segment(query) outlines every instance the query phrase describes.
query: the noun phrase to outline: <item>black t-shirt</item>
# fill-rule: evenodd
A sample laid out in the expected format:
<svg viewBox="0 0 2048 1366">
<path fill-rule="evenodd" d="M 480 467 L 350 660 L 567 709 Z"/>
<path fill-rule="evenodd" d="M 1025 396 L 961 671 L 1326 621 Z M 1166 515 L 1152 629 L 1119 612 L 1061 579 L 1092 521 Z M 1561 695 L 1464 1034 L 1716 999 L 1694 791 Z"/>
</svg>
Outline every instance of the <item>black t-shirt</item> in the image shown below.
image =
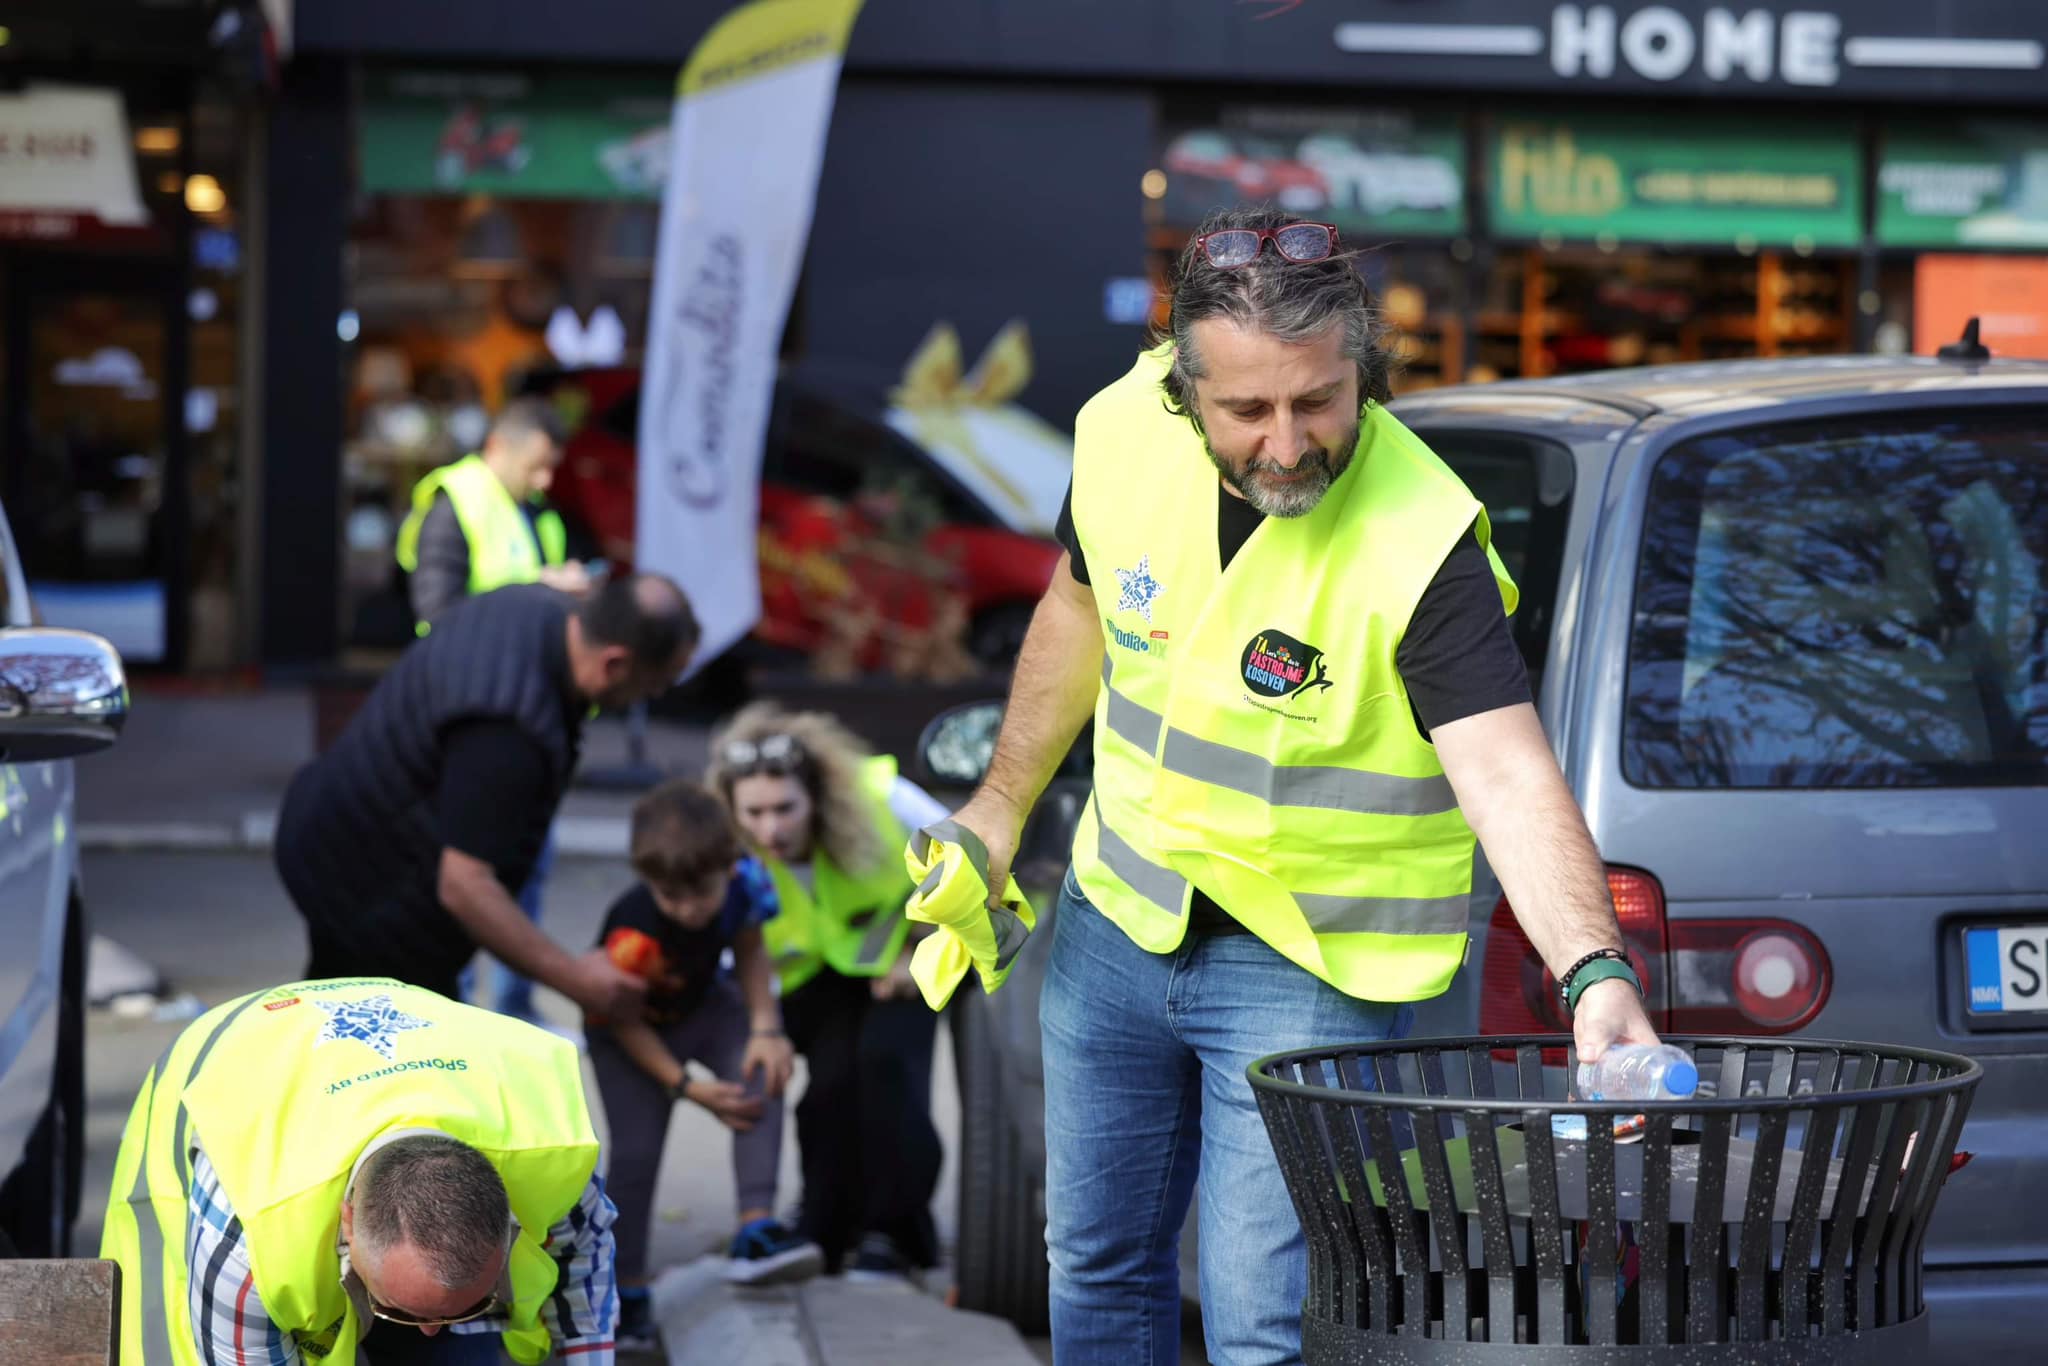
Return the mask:
<svg viewBox="0 0 2048 1366">
<path fill-rule="evenodd" d="M 1432 729 L 1471 715 L 1533 700 L 1525 665 L 1505 615 L 1491 565 L 1475 534 L 1460 538 L 1421 596 L 1396 651 L 1396 668 L 1409 694 L 1418 732 L 1427 740 Z M 1218 499 L 1219 564 L 1226 568 L 1264 518 L 1247 501 L 1224 492 Z M 1198 889 L 1192 896 L 1190 929 L 1195 933 L 1239 932 L 1242 927 Z M 1072 573 L 1079 583 L 1089 584 L 1089 571 L 1072 521 L 1071 484 L 1054 533 L 1069 554 Z"/>
<path fill-rule="evenodd" d="M 502 718 L 481 718 L 452 725 L 444 735 L 442 776 L 436 796 L 436 817 L 443 844 L 491 865 L 501 881 L 515 892 L 519 870 L 531 867 L 554 813 L 555 796 L 550 763 L 544 748 L 516 722 Z"/>
<path fill-rule="evenodd" d="M 608 912 L 596 940 L 617 965 L 649 982 L 644 1017 L 652 1024 L 674 1023 L 691 1015 L 704 1001 L 719 972 L 721 960 L 743 930 L 773 918 L 779 908 L 767 872 L 752 858 L 743 858 L 737 864 L 720 911 L 703 929 L 691 929 L 663 914 L 650 891 L 642 883 L 620 897 Z M 656 953 L 648 956 L 645 943 L 636 936 L 651 940 Z"/>
</svg>

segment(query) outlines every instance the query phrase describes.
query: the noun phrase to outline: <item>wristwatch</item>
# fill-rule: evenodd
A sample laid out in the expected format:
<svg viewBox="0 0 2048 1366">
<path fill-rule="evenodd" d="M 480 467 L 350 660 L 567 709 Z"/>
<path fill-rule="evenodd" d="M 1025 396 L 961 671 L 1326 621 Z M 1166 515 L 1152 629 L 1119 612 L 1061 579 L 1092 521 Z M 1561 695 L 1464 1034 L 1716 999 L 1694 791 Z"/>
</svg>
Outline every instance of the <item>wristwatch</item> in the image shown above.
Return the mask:
<svg viewBox="0 0 2048 1366">
<path fill-rule="evenodd" d="M 1613 978 L 1624 978 L 1641 994 L 1643 989 L 1641 980 L 1630 964 L 1625 951 L 1613 948 L 1604 948 L 1585 955 L 1558 978 L 1559 995 L 1568 1020 L 1574 1017 L 1577 1003 L 1585 990 L 1597 981 Z"/>
<path fill-rule="evenodd" d="M 680 1081 L 664 1088 L 668 1096 L 672 1102 L 680 1102 L 688 1099 L 687 1090 L 691 1080 L 686 1073 Z"/>
</svg>

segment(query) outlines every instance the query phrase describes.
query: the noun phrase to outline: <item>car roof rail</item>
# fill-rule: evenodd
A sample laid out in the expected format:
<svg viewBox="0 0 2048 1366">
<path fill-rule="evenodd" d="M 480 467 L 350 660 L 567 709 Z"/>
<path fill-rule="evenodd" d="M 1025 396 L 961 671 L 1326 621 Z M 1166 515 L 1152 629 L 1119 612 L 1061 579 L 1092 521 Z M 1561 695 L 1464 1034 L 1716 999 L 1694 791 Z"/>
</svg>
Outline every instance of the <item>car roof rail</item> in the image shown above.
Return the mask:
<svg viewBox="0 0 2048 1366">
<path fill-rule="evenodd" d="M 1936 354 L 1939 359 L 1974 362 L 1991 360 L 1993 354 L 1980 340 L 1980 318 L 1973 316 L 1966 322 L 1961 337 L 1956 341 L 1939 346 Z"/>
</svg>

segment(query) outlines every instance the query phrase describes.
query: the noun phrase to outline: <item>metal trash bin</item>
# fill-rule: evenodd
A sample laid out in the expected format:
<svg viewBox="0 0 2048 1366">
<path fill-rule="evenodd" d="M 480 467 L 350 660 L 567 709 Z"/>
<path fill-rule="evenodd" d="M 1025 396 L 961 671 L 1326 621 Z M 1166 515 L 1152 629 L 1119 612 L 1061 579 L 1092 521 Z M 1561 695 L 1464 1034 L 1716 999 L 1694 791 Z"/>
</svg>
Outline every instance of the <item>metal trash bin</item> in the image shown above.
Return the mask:
<svg viewBox="0 0 2048 1366">
<path fill-rule="evenodd" d="M 1668 1038 L 1692 1054 L 1702 1079 L 1697 1097 L 1655 1104 L 1566 1100 L 1566 1080 L 1577 1057 L 1563 1036 L 1404 1041 L 1290 1051 L 1257 1060 L 1248 1073 L 1308 1242 L 1309 1288 L 1303 1307 L 1303 1360 L 1313 1366 L 1341 1363 L 1743 1363 L 1747 1366 L 1912 1360 L 1928 1342 L 1922 1291 L 1922 1244 L 1981 1070 L 1971 1059 L 1927 1050 L 1843 1042 Z M 1616 1138 L 1615 1122 L 1640 1117 L 1640 1131 Z"/>
</svg>

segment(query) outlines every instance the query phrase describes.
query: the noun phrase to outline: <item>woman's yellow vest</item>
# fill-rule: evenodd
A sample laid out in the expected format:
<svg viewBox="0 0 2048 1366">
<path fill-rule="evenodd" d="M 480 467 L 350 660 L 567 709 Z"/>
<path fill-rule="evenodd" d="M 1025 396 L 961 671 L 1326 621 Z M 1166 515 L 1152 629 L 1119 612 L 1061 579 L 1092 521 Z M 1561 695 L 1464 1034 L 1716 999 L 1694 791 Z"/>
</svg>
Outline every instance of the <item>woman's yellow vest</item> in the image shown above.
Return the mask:
<svg viewBox="0 0 2048 1366">
<path fill-rule="evenodd" d="M 480 455 L 473 454 L 431 471 L 417 482 L 412 492 L 412 509 L 401 526 L 396 545 L 397 562 L 409 573 L 417 569 L 419 531 L 438 494 L 446 493 L 468 545 L 470 571 L 467 591 L 472 597 L 512 584 L 537 581 L 543 567 L 563 564 L 566 554 L 566 528 L 559 514 L 551 509 L 538 512 L 530 527 L 525 513 Z"/>
<path fill-rule="evenodd" d="M 1171 952 L 1185 936 L 1190 888 L 1196 886 L 1282 955 L 1351 996 L 1378 1001 L 1415 1001 L 1442 993 L 1464 958 L 1474 842 L 1431 744 L 1419 734 L 1395 663 L 1397 648 L 1417 602 L 1451 549 L 1476 523 L 1509 613 L 1518 593 L 1491 546 L 1487 515 L 1458 478 L 1414 435 L 1377 404 L 1367 410 L 1354 460 L 1313 512 L 1298 518 L 1267 517 L 1223 571 L 1219 569 L 1217 499 L 1226 497 L 1193 423 L 1164 409 L 1161 384 L 1171 352 L 1158 347 L 1087 404 L 1077 421 L 1072 511 L 1103 625 L 1105 656 L 1094 727 L 1094 795 L 1074 842 L 1074 871 L 1090 901 L 1147 951 Z"/>
<path fill-rule="evenodd" d="M 895 852 L 908 842 L 909 833 L 889 808 L 889 797 L 898 775 L 896 759 L 880 755 L 864 762 L 860 775 L 862 792 L 887 854 L 875 868 L 855 873 L 840 869 L 820 846 L 812 860 L 814 888 L 806 889 L 783 860 L 762 856 L 780 899 L 781 912 L 764 926 L 764 941 L 777 966 L 784 994 L 800 988 L 826 966 L 846 976 L 873 977 L 885 975 L 901 954 L 910 928 L 903 912 L 913 890 L 902 859 Z"/>
<path fill-rule="evenodd" d="M 541 1246 L 550 1228 L 577 1204 L 596 1167 L 598 1144 L 587 1112 L 578 1051 L 550 1033 L 386 978 L 301 981 L 215 1007 L 183 1032 L 146 1079 L 130 1115 L 117 1158 L 100 1254 L 121 1264 L 123 1366 L 199 1366 L 189 1318 L 186 1255 L 191 1147 L 202 1146 L 243 1228 L 257 1291 L 273 1323 L 295 1337 L 307 1359 L 353 1364 L 363 1328 L 342 1282 L 337 1244 L 341 1206 L 356 1158 L 373 1139 L 394 1129 L 434 1129 L 482 1151 L 501 1174 L 520 1229 L 508 1268 L 514 1297 L 503 1345 L 518 1362 L 540 1363 L 553 1348 L 539 1311 L 556 1286 L 557 1266 Z"/>
</svg>

